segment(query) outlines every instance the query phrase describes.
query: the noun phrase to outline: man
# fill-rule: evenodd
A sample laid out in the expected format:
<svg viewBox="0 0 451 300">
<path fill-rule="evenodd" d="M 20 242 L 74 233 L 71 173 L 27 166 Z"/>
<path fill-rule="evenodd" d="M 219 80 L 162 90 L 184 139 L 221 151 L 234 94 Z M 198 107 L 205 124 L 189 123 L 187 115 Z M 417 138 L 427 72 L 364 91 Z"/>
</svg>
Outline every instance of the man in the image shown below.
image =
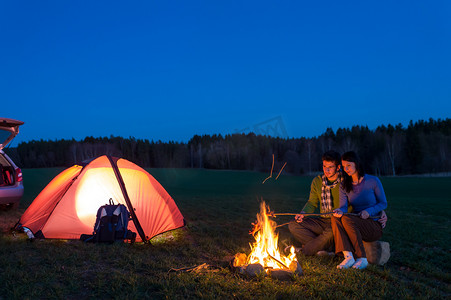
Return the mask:
<svg viewBox="0 0 451 300">
<path fill-rule="evenodd" d="M 303 213 L 313 213 L 319 207 L 320 213 L 328 213 L 339 207 L 339 186 L 341 181 L 340 172 L 340 154 L 334 151 L 326 151 L 322 157 L 324 175 L 319 175 L 312 180 L 309 199 L 303 208 L 300 214 L 296 215 L 294 221 L 290 222 L 289 229 L 294 238 L 303 245 L 301 252 L 305 255 L 325 254 L 333 250 L 333 234 L 331 224 L 330 215 L 326 215 L 319 217 L 304 217 Z"/>
<path fill-rule="evenodd" d="M 341 173 L 340 154 L 335 151 L 327 151 L 322 155 L 323 169 L 324 174 L 316 177 L 312 180 L 309 199 L 303 208 L 300 214 L 296 215 L 294 221 L 290 222 L 288 228 L 295 239 L 303 245 L 301 250 L 304 255 L 333 255 L 334 248 L 333 235 L 331 224 L 331 214 L 325 215 L 318 217 L 306 217 L 301 213 L 314 213 L 318 206 L 320 213 L 331 213 L 334 209 L 339 208 L 339 191 L 341 180 Z M 387 218 L 383 211 L 383 215 L 379 221 L 384 228 Z"/>
</svg>

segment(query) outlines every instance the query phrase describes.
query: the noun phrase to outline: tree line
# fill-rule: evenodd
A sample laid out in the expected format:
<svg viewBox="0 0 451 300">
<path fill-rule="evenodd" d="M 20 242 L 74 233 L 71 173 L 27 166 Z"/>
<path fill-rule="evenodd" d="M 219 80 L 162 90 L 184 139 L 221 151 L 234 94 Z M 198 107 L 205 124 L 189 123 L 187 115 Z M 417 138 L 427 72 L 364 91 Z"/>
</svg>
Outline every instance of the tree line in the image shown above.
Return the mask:
<svg viewBox="0 0 451 300">
<path fill-rule="evenodd" d="M 21 168 L 40 168 L 70 166 L 104 154 L 125 158 L 145 168 L 195 168 L 262 171 L 279 170 L 285 165 L 283 172 L 293 174 L 311 174 L 321 171 L 321 156 L 323 152 L 333 149 L 341 153 L 348 151 L 356 151 L 364 162 L 367 173 L 382 175 L 400 175 L 426 173 L 451 172 L 451 119 L 447 119 L 411 121 L 406 128 L 402 125 L 382 125 L 371 131 L 367 126 L 354 126 L 350 128 L 340 128 L 334 131 L 329 127 L 321 136 L 310 138 L 281 138 L 254 134 L 202 135 L 195 135 L 187 143 L 175 142 L 150 141 L 146 139 L 126 138 L 113 136 L 96 138 L 88 137 L 82 140 L 35 140 L 20 143 L 16 148 L 9 148 L 5 150 Z"/>
</svg>

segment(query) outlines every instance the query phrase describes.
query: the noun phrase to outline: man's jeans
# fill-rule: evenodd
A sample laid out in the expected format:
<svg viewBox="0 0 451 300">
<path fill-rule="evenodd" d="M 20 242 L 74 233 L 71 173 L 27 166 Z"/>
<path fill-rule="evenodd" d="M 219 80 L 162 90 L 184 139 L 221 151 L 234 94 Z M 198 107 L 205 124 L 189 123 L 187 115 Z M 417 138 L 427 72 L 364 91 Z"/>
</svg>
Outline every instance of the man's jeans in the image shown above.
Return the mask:
<svg viewBox="0 0 451 300">
<path fill-rule="evenodd" d="M 303 255 L 315 255 L 319 251 L 323 250 L 328 251 L 333 251 L 333 233 L 331 225 L 331 218 L 315 217 L 304 217 L 302 222 L 300 223 L 293 221 L 289 223 L 288 227 L 291 233 L 297 241 L 298 241 L 303 245 L 302 250 Z"/>
</svg>

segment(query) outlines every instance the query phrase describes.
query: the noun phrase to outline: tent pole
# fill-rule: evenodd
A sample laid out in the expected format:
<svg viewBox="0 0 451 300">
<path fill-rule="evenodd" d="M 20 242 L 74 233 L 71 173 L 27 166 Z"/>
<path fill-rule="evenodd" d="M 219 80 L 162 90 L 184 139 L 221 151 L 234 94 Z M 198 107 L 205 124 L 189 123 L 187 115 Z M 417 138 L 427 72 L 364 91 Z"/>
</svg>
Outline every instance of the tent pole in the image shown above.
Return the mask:
<svg viewBox="0 0 451 300">
<path fill-rule="evenodd" d="M 112 157 L 108 155 L 107 156 L 111 164 L 117 179 L 118 179 L 119 184 L 125 200 L 128 208 L 132 217 L 132 220 L 140 236 L 144 243 L 148 243 L 148 241 L 143 230 L 135 213 L 129 197 L 125 187 L 125 184 L 121 175 L 119 169 L 117 165 L 117 159 L 114 161 Z"/>
</svg>

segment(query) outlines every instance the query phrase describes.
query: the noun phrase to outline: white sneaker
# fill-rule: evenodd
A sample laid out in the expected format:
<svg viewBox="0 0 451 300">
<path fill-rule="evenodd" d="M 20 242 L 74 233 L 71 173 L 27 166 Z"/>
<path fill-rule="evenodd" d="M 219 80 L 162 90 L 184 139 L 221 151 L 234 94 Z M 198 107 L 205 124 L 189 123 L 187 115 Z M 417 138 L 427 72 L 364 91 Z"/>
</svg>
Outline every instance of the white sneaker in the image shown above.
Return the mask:
<svg viewBox="0 0 451 300">
<path fill-rule="evenodd" d="M 353 257 L 351 256 L 346 258 L 336 267 L 339 269 L 347 269 L 354 265 L 355 261 Z"/>
<path fill-rule="evenodd" d="M 368 263 L 367 258 L 358 258 L 354 264 L 353 263 L 352 268 L 357 269 L 365 269 L 368 265 Z"/>
</svg>

